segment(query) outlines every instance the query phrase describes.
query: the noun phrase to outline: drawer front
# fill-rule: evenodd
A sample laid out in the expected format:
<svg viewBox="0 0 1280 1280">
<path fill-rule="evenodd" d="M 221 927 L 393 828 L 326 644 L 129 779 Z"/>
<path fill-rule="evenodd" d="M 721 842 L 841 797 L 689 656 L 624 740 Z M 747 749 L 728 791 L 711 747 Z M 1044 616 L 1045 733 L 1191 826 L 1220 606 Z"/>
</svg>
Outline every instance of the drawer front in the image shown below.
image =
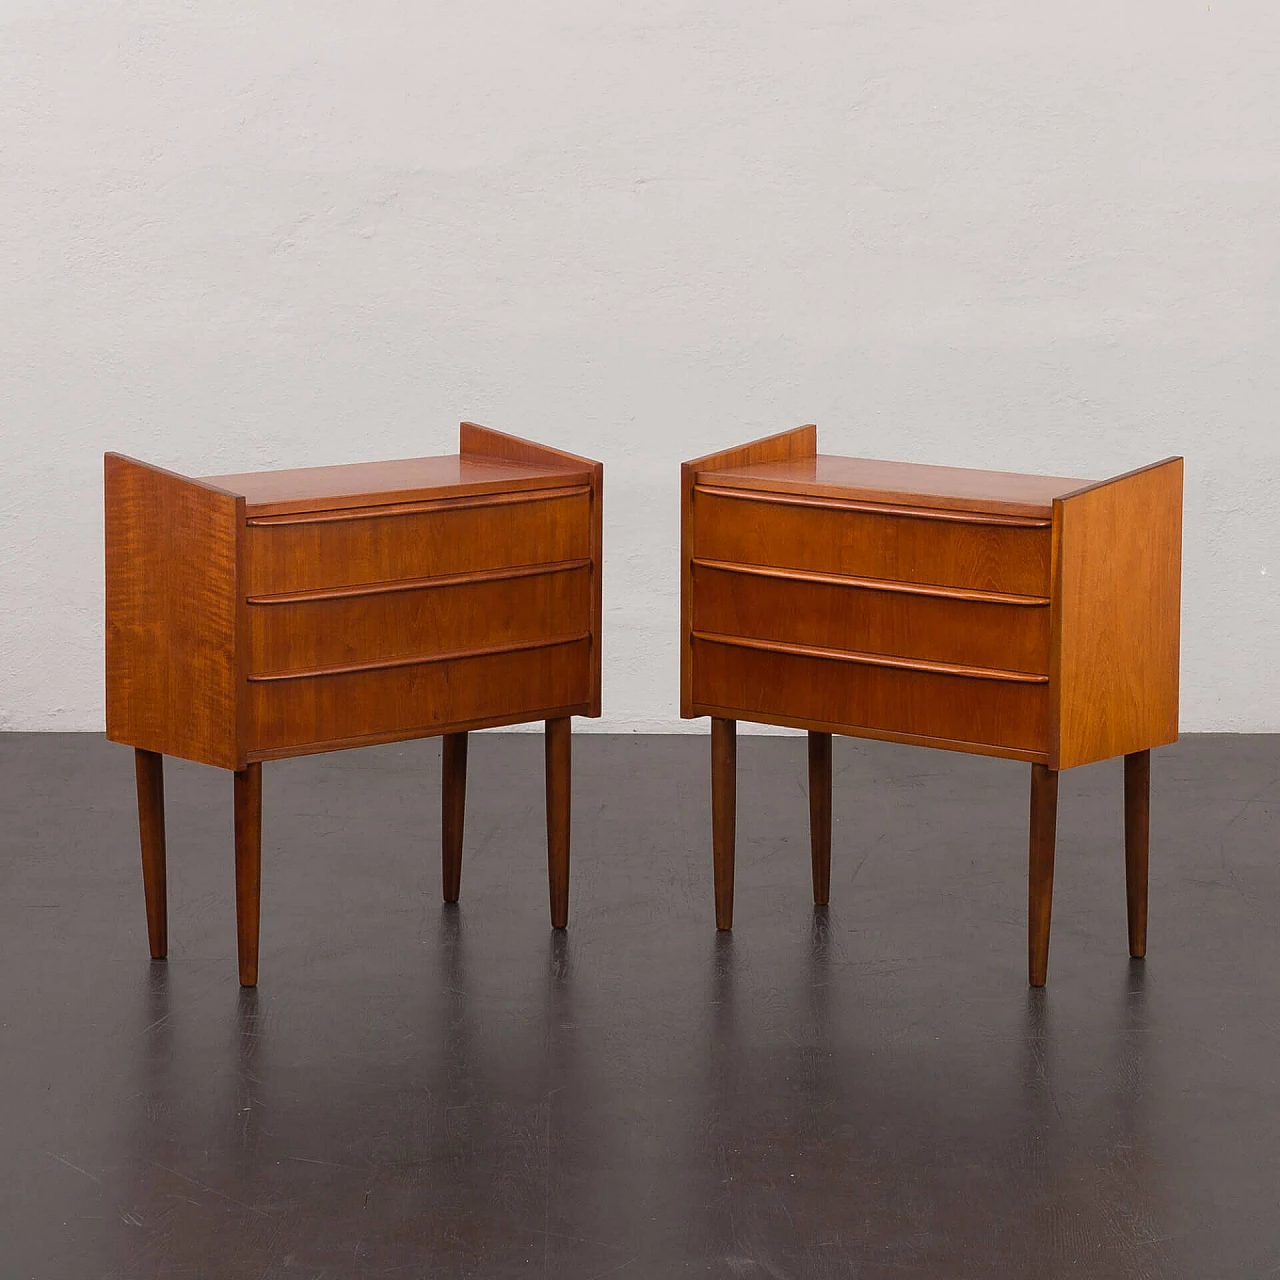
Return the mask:
<svg viewBox="0 0 1280 1280">
<path fill-rule="evenodd" d="M 787 653 L 772 652 L 694 638 L 692 645 L 694 703 L 728 711 L 848 727 L 852 733 L 859 728 L 1030 752 L 1045 752 L 1048 738 L 1048 685 L 1005 681 L 889 668 Z"/>
<path fill-rule="evenodd" d="M 936 584 L 968 589 L 1047 597 L 1050 589 L 1050 529 L 1047 522 L 1006 523 L 1016 518 L 974 515 L 956 519 L 957 512 L 936 518 L 805 502 L 725 496 L 712 490 L 696 489 L 694 500 L 694 557 L 800 569 L 913 583 Z"/>
<path fill-rule="evenodd" d="M 721 567 L 695 562 L 693 569 L 693 629 L 697 632 L 721 634 L 847 651 L 921 659 L 936 662 L 1047 675 L 1049 668 L 1049 607 L 864 588 L 844 582 L 792 576 L 796 571 Z"/>
<path fill-rule="evenodd" d="M 247 712 L 250 755 L 343 742 L 362 737 L 411 737 L 437 732 L 450 725 L 489 720 L 508 722 L 541 718 L 542 713 L 589 703 L 591 640 L 585 639 L 554 646 L 340 674 L 248 682 Z"/>
<path fill-rule="evenodd" d="M 248 595 L 330 588 L 584 558 L 590 555 L 590 492 L 584 487 L 482 498 L 396 508 L 371 508 L 252 519 L 246 530 Z"/>
<path fill-rule="evenodd" d="M 248 609 L 249 672 L 254 675 L 367 663 L 582 635 L 591 630 L 591 565 L 548 571 L 515 570 L 519 576 L 489 577 L 474 581 L 451 579 L 421 580 L 423 585 L 389 584 L 287 597 L 250 597 Z"/>
</svg>

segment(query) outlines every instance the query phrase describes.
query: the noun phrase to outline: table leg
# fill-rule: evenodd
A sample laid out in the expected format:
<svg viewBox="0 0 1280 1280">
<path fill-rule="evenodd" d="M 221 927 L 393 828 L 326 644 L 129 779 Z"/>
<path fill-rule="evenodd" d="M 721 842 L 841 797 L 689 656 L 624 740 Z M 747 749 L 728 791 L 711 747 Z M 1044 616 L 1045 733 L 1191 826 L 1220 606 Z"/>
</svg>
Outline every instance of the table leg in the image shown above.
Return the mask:
<svg viewBox="0 0 1280 1280">
<path fill-rule="evenodd" d="M 1058 787 L 1058 773 L 1040 764 L 1033 764 L 1031 785 L 1028 936 L 1029 982 L 1032 987 L 1043 987 L 1046 981 L 1050 933 L 1056 830 Z"/>
<path fill-rule="evenodd" d="M 468 734 L 464 732 L 445 734 L 442 740 L 442 866 L 443 900 L 448 903 L 456 903 L 459 897 L 462 862 L 468 741 Z"/>
<path fill-rule="evenodd" d="M 732 929 L 734 889 L 736 802 L 736 720 L 712 717 L 711 729 L 712 810 L 715 912 L 717 929 Z"/>
<path fill-rule="evenodd" d="M 832 823 L 832 736 L 828 733 L 809 731 L 808 738 L 810 832 L 814 902 L 821 906 L 829 903 Z"/>
<path fill-rule="evenodd" d="M 558 929 L 567 928 L 570 852 L 571 790 L 571 721 L 567 716 L 545 721 L 546 811 L 549 888 L 552 927 Z"/>
<path fill-rule="evenodd" d="M 145 902 L 150 955 L 154 960 L 167 956 L 167 871 L 163 776 L 163 755 L 147 750 L 135 749 L 135 760 L 140 840 Z"/>
<path fill-rule="evenodd" d="M 1126 890 L 1129 948 L 1131 957 L 1140 958 L 1146 954 L 1147 925 L 1150 798 L 1150 752 L 1146 750 L 1127 755 L 1124 760 Z"/>
<path fill-rule="evenodd" d="M 262 800 L 260 763 L 252 763 L 234 775 L 235 849 L 235 869 L 237 932 L 240 984 L 245 987 L 256 987 L 258 971 L 261 870 L 261 820 Z"/>
</svg>

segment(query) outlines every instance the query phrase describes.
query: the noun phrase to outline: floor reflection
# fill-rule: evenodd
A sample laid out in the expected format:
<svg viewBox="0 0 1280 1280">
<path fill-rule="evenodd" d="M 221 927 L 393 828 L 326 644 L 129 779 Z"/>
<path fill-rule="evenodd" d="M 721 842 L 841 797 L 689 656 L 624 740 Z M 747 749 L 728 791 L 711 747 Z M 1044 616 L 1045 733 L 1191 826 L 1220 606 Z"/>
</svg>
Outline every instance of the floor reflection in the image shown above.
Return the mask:
<svg viewBox="0 0 1280 1280">
<path fill-rule="evenodd" d="M 254 1186 L 265 1134 L 264 1127 L 268 1123 L 264 1103 L 267 1092 L 264 1018 L 259 1008 L 260 996 L 257 988 L 239 988 L 232 1033 L 235 1068 L 233 1087 L 230 1093 L 237 1140 L 234 1145 L 234 1173 L 237 1184 L 242 1188 Z"/>
<path fill-rule="evenodd" d="M 1170 1216 L 1156 1139 L 1145 1111 L 1146 975 L 1140 963 L 1125 972 L 1119 1008 L 1102 1003 L 1084 1007 L 1091 1024 L 1064 1037 L 1052 990 L 1027 990 L 1007 1037 L 974 1033 L 961 1007 L 939 1007 L 923 991 L 920 1006 L 881 1002 L 885 986 L 854 965 L 837 961 L 830 914 L 818 908 L 805 946 L 793 950 L 789 972 L 778 947 L 750 951 L 730 933 L 718 933 L 709 951 L 702 1110 L 679 1166 L 703 1171 L 689 1187 L 683 1233 L 689 1256 L 719 1267 L 831 1276 L 873 1264 L 930 1273 L 962 1254 L 973 1263 L 955 1274 L 1110 1275 L 1123 1258 L 1138 1267 L 1169 1262 L 1172 1245 L 1156 1243 L 1156 1225 Z M 1075 1257 L 1082 1269 L 1045 1260 Z M 788 1252 L 777 1252 L 779 1238 L 796 1242 Z"/>
<path fill-rule="evenodd" d="M 0 935 L 15 966 L 0 1024 L 0 1135 L 9 1158 L 0 1206 L 0 1274 L 112 1278 L 342 1276 L 740 1277 L 1153 1280 L 1264 1276 L 1275 1270 L 1279 1163 L 1271 1066 L 1280 1050 L 1271 913 L 1280 896 L 1273 815 L 1274 741 L 1202 741 L 1171 749 L 1161 822 L 1160 943 L 1146 964 L 1126 961 L 1118 774 L 1079 772 L 1078 801 L 1064 807 L 1052 980 L 1042 994 L 1023 985 L 1025 770 L 975 758 L 932 756 L 937 784 L 919 788 L 920 752 L 860 745 L 837 818 L 835 909 L 810 910 L 803 761 L 792 742 L 756 739 L 740 761 L 739 926 L 731 937 L 713 929 L 705 741 L 596 738 L 575 759 L 575 915 L 567 936 L 548 930 L 539 742 L 525 734 L 479 738 L 462 907 L 441 908 L 429 808 L 439 750 L 386 748 L 275 765 L 264 849 L 264 982 L 254 995 L 238 991 L 226 777 L 172 762 L 171 962 L 149 964 L 139 891 L 136 819 L 128 757 L 98 740 L 14 739 L 8 889 L 0 895 Z M 21 779 L 42 778 L 35 808 Z"/>
<path fill-rule="evenodd" d="M 289 1226 L 289 1266 L 319 1270 L 338 1257 L 365 1271 L 483 1274 L 488 1259 L 521 1257 L 550 1274 L 642 1266 L 649 1246 L 713 1273 L 843 1276 L 856 1273 L 1099 1275 L 1176 1270 L 1176 1244 L 1158 1241 L 1170 1217 L 1165 1168 L 1148 1111 L 1148 977 L 1141 963 L 1129 967 L 1110 1003 L 1025 988 L 1009 999 L 971 991 L 951 976 L 867 966 L 852 934 L 823 907 L 784 937 L 710 931 L 691 942 L 689 972 L 649 1007 L 605 984 L 608 961 L 570 932 L 476 933 L 463 908 L 442 907 L 410 951 L 392 952 L 350 1005 L 320 977 L 283 998 L 264 989 L 234 991 L 224 978 L 153 964 L 136 996 L 136 1074 L 117 1215 L 127 1227 L 113 1260 L 122 1274 L 141 1271 L 162 1240 L 172 1265 L 196 1268 L 230 1228 L 249 1257 L 268 1257 L 285 1224 L 307 1219 L 306 1232 Z"/>
</svg>

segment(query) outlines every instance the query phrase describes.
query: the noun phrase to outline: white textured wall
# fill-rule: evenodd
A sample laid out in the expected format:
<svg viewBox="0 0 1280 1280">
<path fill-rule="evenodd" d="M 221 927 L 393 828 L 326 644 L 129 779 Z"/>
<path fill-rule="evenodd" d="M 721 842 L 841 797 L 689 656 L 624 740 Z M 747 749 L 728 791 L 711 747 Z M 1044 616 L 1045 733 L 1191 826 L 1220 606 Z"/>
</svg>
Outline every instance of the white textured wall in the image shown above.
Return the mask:
<svg viewBox="0 0 1280 1280">
<path fill-rule="evenodd" d="M 715 447 L 815 419 L 826 451 L 1100 477 L 1179 451 L 1187 456 L 1183 729 L 1280 730 L 1280 9 L 1275 0 L 884 0 L 435 2 L 419 0 L 2 0 L 0 21 L 0 728 L 87 729 L 101 727 L 101 452 L 115 448 L 191 474 L 451 451 L 463 416 L 602 458 L 607 466 L 605 727 L 677 727 L 677 463 Z"/>
</svg>

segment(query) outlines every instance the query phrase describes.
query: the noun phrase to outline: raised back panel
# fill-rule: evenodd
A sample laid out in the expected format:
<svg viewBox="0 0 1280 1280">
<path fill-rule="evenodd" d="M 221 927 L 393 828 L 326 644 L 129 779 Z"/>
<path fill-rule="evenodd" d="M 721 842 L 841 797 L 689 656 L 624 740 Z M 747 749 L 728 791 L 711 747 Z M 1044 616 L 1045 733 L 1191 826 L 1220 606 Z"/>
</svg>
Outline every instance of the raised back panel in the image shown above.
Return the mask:
<svg viewBox="0 0 1280 1280">
<path fill-rule="evenodd" d="M 783 461 L 816 456 L 817 425 L 810 424 L 684 463 L 681 472 L 681 717 L 694 717 L 692 671 L 693 661 L 692 638 L 693 621 L 692 610 L 694 537 L 693 518 L 694 490 L 698 471 Z"/>
<path fill-rule="evenodd" d="M 592 460 L 470 422 L 462 422 L 459 429 L 459 451 L 464 456 L 488 458 L 527 465 L 576 466 L 588 471 L 602 464 Z"/>
<path fill-rule="evenodd" d="M 1054 502 L 1051 679 L 1056 721 L 1051 735 L 1050 768 L 1063 769 L 1175 742 L 1178 732 L 1178 712 L 1183 460 L 1174 458 L 1061 498 Z"/>
<path fill-rule="evenodd" d="M 237 733 L 241 689 L 237 639 L 244 612 L 238 597 L 238 546 L 244 506 L 243 498 L 116 454 L 105 455 L 106 672 L 107 738 L 136 747 L 230 769 L 238 768 Z"/>
</svg>

